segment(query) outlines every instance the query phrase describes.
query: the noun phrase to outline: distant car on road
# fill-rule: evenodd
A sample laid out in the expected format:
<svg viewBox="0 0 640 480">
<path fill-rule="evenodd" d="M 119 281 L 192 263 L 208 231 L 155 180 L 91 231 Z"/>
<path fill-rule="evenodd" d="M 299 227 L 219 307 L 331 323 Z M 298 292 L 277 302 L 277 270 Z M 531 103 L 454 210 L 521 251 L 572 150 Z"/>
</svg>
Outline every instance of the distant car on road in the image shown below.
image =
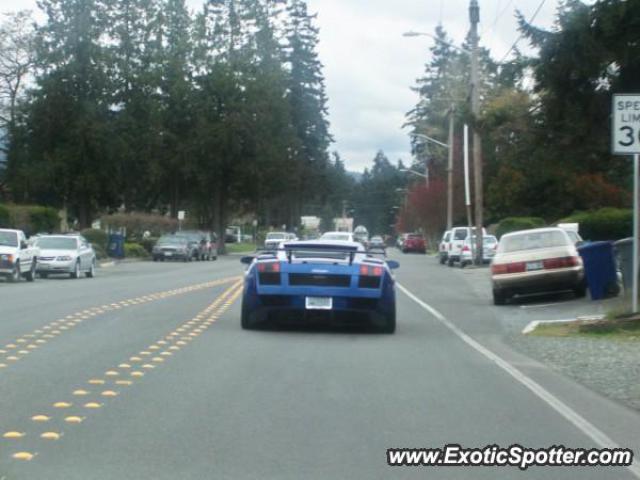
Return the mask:
<svg viewBox="0 0 640 480">
<path fill-rule="evenodd" d="M 195 249 L 194 256 L 196 260 L 217 260 L 217 240 L 216 236 L 202 231 L 183 230 L 174 234 L 177 236 L 187 238 L 194 248 Z"/>
<path fill-rule="evenodd" d="M 160 238 L 152 250 L 152 256 L 154 261 L 176 260 L 181 260 L 185 262 L 191 261 L 197 253 L 197 250 L 189 239 L 183 236 L 169 235 L 165 235 Z"/>
<path fill-rule="evenodd" d="M 445 231 L 441 240 L 439 244 L 439 261 L 441 265 L 447 262 L 450 246 L 451 230 Z"/>
<path fill-rule="evenodd" d="M 465 240 L 470 236 L 475 235 L 476 227 L 455 227 L 451 230 L 450 247 L 448 251 L 447 264 L 451 266 L 460 261 Z M 482 234 L 486 236 L 486 231 L 483 227 Z"/>
<path fill-rule="evenodd" d="M 264 244 L 264 250 L 276 250 L 282 242 L 289 240 L 291 235 L 287 232 L 269 232 L 266 236 Z"/>
<path fill-rule="evenodd" d="M 426 252 L 426 243 L 424 238 L 421 234 L 411 233 L 406 235 L 401 248 L 402 252 L 405 253 L 415 252 L 425 254 Z"/>
<path fill-rule="evenodd" d="M 476 238 L 475 235 L 472 237 L 467 237 L 464 242 L 461 254 L 460 267 L 462 268 L 473 263 L 474 259 L 474 255 Z M 483 238 L 483 263 L 490 263 L 495 256 L 498 244 L 497 238 L 492 235 L 485 235 Z"/>
<path fill-rule="evenodd" d="M 23 277 L 30 282 L 34 280 L 37 266 L 39 251 L 37 247 L 28 244 L 26 237 L 23 231 L 10 229 L 0 229 L 0 275 L 4 275 L 8 281 L 14 282 L 18 281 Z"/>
<path fill-rule="evenodd" d="M 68 274 L 71 278 L 78 279 L 84 273 L 87 278 L 91 278 L 95 277 L 97 260 L 95 251 L 89 242 L 82 235 L 42 235 L 35 240 L 35 244 L 40 250 L 37 266 L 37 273 L 42 278 L 46 278 L 51 274 Z"/>
<path fill-rule="evenodd" d="M 355 240 L 353 233 L 347 232 L 334 231 L 332 232 L 325 232 L 320 238 L 320 240 L 326 240 L 341 241 L 354 242 Z"/>
<path fill-rule="evenodd" d="M 371 251 L 386 251 L 386 246 L 384 240 L 381 236 L 372 236 L 369 242 L 368 249 Z"/>
<path fill-rule="evenodd" d="M 361 225 L 357 227 L 354 230 L 353 234 L 354 240 L 360 243 L 366 248 L 368 247 L 369 238 L 369 234 L 367 228 Z"/>
<path fill-rule="evenodd" d="M 494 303 L 500 306 L 514 295 L 568 290 L 572 290 L 577 297 L 584 297 L 586 293 L 586 285 L 582 260 L 567 232 L 559 228 L 543 228 L 514 232 L 504 235 L 500 240 L 497 251 L 491 266 L 491 273 Z"/>
<path fill-rule="evenodd" d="M 241 316 L 241 324 L 243 329 L 252 329 L 273 321 L 313 323 L 323 324 L 344 323 L 351 325 L 360 323 L 377 325 L 383 333 L 394 333 L 396 326 L 395 282 L 390 270 L 399 266 L 398 262 L 386 261 L 369 256 L 362 245 L 356 242 L 325 240 L 285 242 L 281 251 L 243 258 L 242 262 L 249 266 L 245 276 Z"/>
</svg>

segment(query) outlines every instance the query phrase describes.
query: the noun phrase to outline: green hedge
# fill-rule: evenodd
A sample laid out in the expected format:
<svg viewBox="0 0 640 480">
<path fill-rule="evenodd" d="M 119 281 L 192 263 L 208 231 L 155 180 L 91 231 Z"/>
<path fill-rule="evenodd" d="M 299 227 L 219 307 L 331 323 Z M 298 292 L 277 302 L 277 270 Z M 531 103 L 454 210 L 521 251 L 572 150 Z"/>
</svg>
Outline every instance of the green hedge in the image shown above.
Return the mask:
<svg viewBox="0 0 640 480">
<path fill-rule="evenodd" d="M 38 233 L 52 233 L 59 230 L 60 222 L 58 211 L 54 208 L 35 205 L 19 205 L 8 204 L 4 205 L 0 205 L 0 226 L 19 229 L 24 231 L 29 236 Z"/>
<path fill-rule="evenodd" d="M 108 235 L 105 231 L 96 229 L 86 229 L 81 232 L 84 237 L 95 247 L 99 247 L 103 250 L 106 251 L 108 247 Z"/>
<path fill-rule="evenodd" d="M 127 242 L 124 244 L 125 256 L 127 258 L 147 258 L 149 255 L 143 246 L 137 243 L 131 243 Z"/>
<path fill-rule="evenodd" d="M 105 248 L 98 244 L 93 244 L 93 247 L 96 254 L 96 257 L 100 260 L 102 260 L 108 258 L 107 252 Z"/>
<path fill-rule="evenodd" d="M 629 209 L 607 208 L 603 208 L 595 211 L 585 212 L 578 212 L 560 221 L 560 223 L 579 223 L 579 234 L 586 240 L 594 241 L 605 240 L 615 240 L 632 236 L 633 226 L 633 211 Z"/>
<path fill-rule="evenodd" d="M 0 228 L 6 228 L 10 227 L 10 212 L 8 208 L 2 205 L 0 205 Z"/>
<path fill-rule="evenodd" d="M 504 234 L 516 231 L 537 228 L 543 227 L 547 224 L 544 219 L 536 217 L 508 217 L 501 220 L 498 225 L 496 231 L 496 235 L 499 239 Z"/>
</svg>

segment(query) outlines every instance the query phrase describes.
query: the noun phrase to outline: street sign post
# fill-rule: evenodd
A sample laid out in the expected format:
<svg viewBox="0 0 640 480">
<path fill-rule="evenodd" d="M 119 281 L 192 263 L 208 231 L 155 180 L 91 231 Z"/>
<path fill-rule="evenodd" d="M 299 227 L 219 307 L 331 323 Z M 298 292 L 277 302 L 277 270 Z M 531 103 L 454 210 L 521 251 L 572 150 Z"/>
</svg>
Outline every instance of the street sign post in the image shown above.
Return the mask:
<svg viewBox="0 0 640 480">
<path fill-rule="evenodd" d="M 612 100 L 612 154 L 633 155 L 634 161 L 634 182 L 633 241 L 632 294 L 632 313 L 638 313 L 639 237 L 639 225 L 638 221 L 639 205 L 639 196 L 640 190 L 638 180 L 640 165 L 640 94 L 614 94 Z"/>
<path fill-rule="evenodd" d="M 185 211 L 178 211 L 178 221 L 179 231 L 181 231 L 182 223 L 184 221 L 186 213 Z"/>
</svg>

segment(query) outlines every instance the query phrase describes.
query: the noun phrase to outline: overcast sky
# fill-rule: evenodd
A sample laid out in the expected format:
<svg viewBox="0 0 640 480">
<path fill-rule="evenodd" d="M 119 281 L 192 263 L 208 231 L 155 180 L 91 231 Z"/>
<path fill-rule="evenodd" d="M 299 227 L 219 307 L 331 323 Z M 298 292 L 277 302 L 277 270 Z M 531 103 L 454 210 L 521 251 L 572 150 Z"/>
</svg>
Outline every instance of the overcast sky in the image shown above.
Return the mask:
<svg viewBox="0 0 640 480">
<path fill-rule="evenodd" d="M 468 0 L 308 0 L 311 11 L 317 13 L 320 30 L 319 51 L 325 70 L 331 128 L 335 141 L 332 149 L 339 151 L 350 170 L 361 171 L 370 164 L 377 150 L 382 148 L 392 161 L 410 159 L 409 140 L 406 131 L 402 129 L 405 113 L 415 105 L 417 98 L 410 88 L 421 74 L 425 63 L 429 60 L 429 47 L 433 45 L 433 40 L 427 37 L 403 38 L 402 33 L 411 30 L 432 33 L 438 23 L 442 23 L 449 35 L 461 44 L 468 30 Z M 481 21 L 480 30 L 482 45 L 491 49 L 494 58 L 500 59 L 518 37 L 514 13 L 517 7 L 528 19 L 542 2 L 542 7 L 535 21 L 535 25 L 549 27 L 552 23 L 559 0 L 479 0 Z M 10 11 L 26 8 L 37 10 L 34 0 L 0 0 L 0 11 Z M 203 0 L 187 0 L 193 8 L 199 8 Z M 518 46 L 526 51 L 526 41 L 521 41 Z"/>
</svg>

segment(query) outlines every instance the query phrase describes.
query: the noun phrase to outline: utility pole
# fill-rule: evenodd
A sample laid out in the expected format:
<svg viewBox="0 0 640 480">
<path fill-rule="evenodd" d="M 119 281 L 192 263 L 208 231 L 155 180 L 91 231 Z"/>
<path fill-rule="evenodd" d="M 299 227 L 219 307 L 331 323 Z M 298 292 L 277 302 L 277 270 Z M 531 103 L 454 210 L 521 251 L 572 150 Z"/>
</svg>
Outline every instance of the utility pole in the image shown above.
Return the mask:
<svg viewBox="0 0 640 480">
<path fill-rule="evenodd" d="M 455 105 L 452 102 L 449 112 L 449 129 L 448 146 L 449 144 L 448 153 L 447 184 L 447 230 L 451 230 L 453 225 L 453 160 L 454 128 Z"/>
<path fill-rule="evenodd" d="M 483 253 L 483 183 L 482 160 L 482 143 L 477 124 L 480 108 L 478 44 L 479 43 L 478 32 L 478 24 L 480 20 L 478 0 L 470 0 L 469 12 L 471 25 L 471 33 L 470 37 L 471 45 L 471 106 L 474 119 L 473 134 L 473 158 L 474 166 L 475 206 L 476 241 L 475 260 L 476 265 L 482 265 Z"/>
</svg>

